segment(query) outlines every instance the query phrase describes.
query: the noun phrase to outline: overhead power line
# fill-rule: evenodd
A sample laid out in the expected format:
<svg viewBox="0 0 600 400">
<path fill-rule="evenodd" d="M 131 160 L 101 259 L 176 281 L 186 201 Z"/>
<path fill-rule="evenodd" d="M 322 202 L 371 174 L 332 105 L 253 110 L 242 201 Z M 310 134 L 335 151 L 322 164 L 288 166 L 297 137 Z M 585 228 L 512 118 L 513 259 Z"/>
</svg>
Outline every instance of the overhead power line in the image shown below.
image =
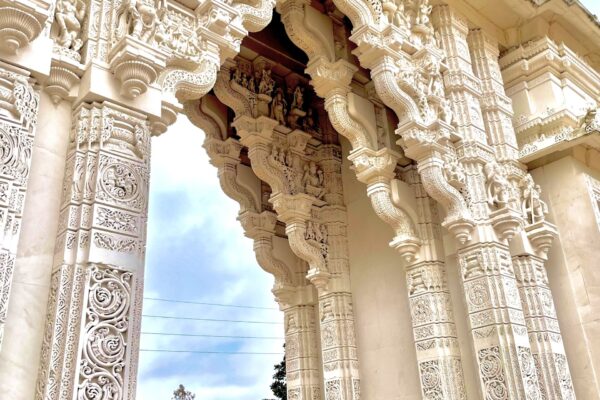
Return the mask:
<svg viewBox="0 0 600 400">
<path fill-rule="evenodd" d="M 219 338 L 224 338 L 247 339 L 253 339 L 276 340 L 284 340 L 284 337 L 275 337 L 253 336 L 246 336 L 224 335 L 220 335 L 198 334 L 172 333 L 154 332 L 141 332 L 142 335 L 172 336 L 196 337 Z"/>
<path fill-rule="evenodd" d="M 149 318 L 169 319 L 184 320 L 202 321 L 215 322 L 224 322 L 237 323 L 260 324 L 265 324 L 282 325 L 284 322 L 264 321 L 258 321 L 238 320 L 218 319 L 204 318 L 186 317 L 182 317 L 159 315 L 153 315 L 143 314 L 142 317 Z"/>
<path fill-rule="evenodd" d="M 178 350 L 156 349 L 141 349 L 140 352 L 153 352 L 176 353 L 183 353 L 206 354 L 220 354 L 225 355 L 223 354 L 232 355 L 282 355 L 285 353 L 277 352 L 238 352 L 216 351 L 205 351 L 183 350 Z"/>
<path fill-rule="evenodd" d="M 195 301 L 183 300 L 168 299 L 151 297 L 144 297 L 145 300 L 159 301 L 163 302 L 178 303 L 190 304 L 210 306 L 227 307 L 236 308 L 255 309 L 270 310 L 274 310 L 279 311 L 279 309 L 275 307 L 264 307 L 256 306 L 238 305 L 217 303 L 199 302 Z"/>
</svg>

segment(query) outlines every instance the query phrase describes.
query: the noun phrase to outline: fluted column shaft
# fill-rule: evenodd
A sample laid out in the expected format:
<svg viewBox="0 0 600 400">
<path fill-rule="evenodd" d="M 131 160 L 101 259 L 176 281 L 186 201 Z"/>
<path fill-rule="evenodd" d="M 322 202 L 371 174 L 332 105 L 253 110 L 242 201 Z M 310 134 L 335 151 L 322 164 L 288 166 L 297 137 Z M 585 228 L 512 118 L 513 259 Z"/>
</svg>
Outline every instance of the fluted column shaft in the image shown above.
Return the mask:
<svg viewBox="0 0 600 400">
<path fill-rule="evenodd" d="M 487 399 L 503 398 L 510 399 L 526 399 L 539 397 L 539 386 L 526 329 L 523 311 L 508 247 L 497 239 L 490 222 L 490 211 L 487 201 L 485 177 L 482 172 L 483 165 L 495 159 L 489 144 L 481 111 L 481 82 L 473 73 L 467 40 L 468 21 L 448 6 L 437 6 L 433 12 L 433 21 L 440 35 L 442 47 L 447 55 L 448 70 L 445 74 L 446 90 L 452 104 L 459 135 L 462 139 L 457 145 L 458 158 L 465 168 L 466 184 L 470 207 L 477 222 L 476 235 L 473 241 L 459 248 L 458 255 L 462 280 L 483 397 Z"/>
<path fill-rule="evenodd" d="M 93 397 L 102 393 L 109 393 L 116 398 L 133 399 L 135 394 L 142 300 L 150 153 L 149 124 L 143 115 L 110 103 L 81 104 L 73 113 L 72 140 L 68 154 L 48 310 L 36 399 L 51 400 Z"/>
</svg>

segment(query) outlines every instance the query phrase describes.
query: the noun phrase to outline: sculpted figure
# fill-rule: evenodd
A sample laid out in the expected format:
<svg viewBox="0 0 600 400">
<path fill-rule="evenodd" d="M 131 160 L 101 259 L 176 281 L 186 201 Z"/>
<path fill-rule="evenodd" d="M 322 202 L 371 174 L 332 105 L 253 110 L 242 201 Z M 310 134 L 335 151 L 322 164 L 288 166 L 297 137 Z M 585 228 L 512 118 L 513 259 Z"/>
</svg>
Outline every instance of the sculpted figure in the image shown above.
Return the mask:
<svg viewBox="0 0 600 400">
<path fill-rule="evenodd" d="M 302 87 L 298 85 L 295 89 L 293 94 L 292 109 L 298 109 L 302 110 L 303 109 L 304 101 L 303 94 L 304 96 L 304 91 Z"/>
<path fill-rule="evenodd" d="M 429 16 L 432 10 L 432 6 L 430 5 L 428 0 L 421 0 L 418 7 L 416 21 L 416 25 L 428 25 L 430 21 Z"/>
<path fill-rule="evenodd" d="M 274 87 L 275 83 L 271 75 L 271 70 L 269 69 L 263 69 L 262 74 L 258 88 L 259 94 L 264 94 L 268 96 L 272 96 L 272 94 Z"/>
<path fill-rule="evenodd" d="M 272 102 L 271 107 L 270 117 L 278 121 L 280 125 L 285 125 L 285 121 L 287 113 L 287 102 L 284 97 L 281 88 L 278 88 L 275 97 Z"/>
<path fill-rule="evenodd" d="M 544 220 L 548 210 L 547 204 L 541 199 L 541 187 L 535 184 L 530 174 L 527 174 L 521 181 L 519 186 L 523 189 L 522 211 L 529 223 L 533 224 Z"/>
<path fill-rule="evenodd" d="M 83 43 L 80 38 L 82 24 L 85 16 L 86 8 L 85 3 L 80 0 L 60 0 L 57 4 L 55 17 L 59 27 L 59 36 L 57 40 L 59 44 L 63 47 L 77 51 L 81 48 Z"/>
<path fill-rule="evenodd" d="M 130 0 L 128 4 L 128 25 L 130 28 L 130 33 L 133 37 L 141 40 L 148 43 L 154 34 L 158 18 L 157 16 L 157 12 L 154 6 L 143 0 Z"/>
<path fill-rule="evenodd" d="M 395 0 L 394 3 L 397 8 L 394 13 L 392 23 L 396 26 L 400 28 L 404 28 L 409 29 L 410 27 L 410 17 L 405 8 L 404 0 Z"/>
<path fill-rule="evenodd" d="M 439 116 L 445 123 L 450 124 L 452 123 L 453 119 L 453 112 L 450 103 L 450 101 L 446 99 L 443 99 L 440 104 Z"/>
<path fill-rule="evenodd" d="M 449 154 L 444 156 L 444 173 L 446 178 L 451 185 L 456 186 L 460 186 L 464 185 L 466 178 L 464 170 L 460 164 L 457 159 Z"/>
<path fill-rule="evenodd" d="M 500 209 L 506 206 L 511 202 L 510 189 L 510 183 L 506 177 L 506 173 L 503 167 L 493 161 L 492 163 L 485 164 L 484 171 L 487 183 L 487 190 L 488 204 L 491 206 L 497 205 Z"/>
<path fill-rule="evenodd" d="M 324 180 L 323 171 L 319 168 L 317 166 L 315 162 L 311 161 L 309 164 L 305 165 L 305 169 L 302 181 L 306 193 L 320 199 L 324 196 L 325 190 L 323 187 Z"/>
</svg>

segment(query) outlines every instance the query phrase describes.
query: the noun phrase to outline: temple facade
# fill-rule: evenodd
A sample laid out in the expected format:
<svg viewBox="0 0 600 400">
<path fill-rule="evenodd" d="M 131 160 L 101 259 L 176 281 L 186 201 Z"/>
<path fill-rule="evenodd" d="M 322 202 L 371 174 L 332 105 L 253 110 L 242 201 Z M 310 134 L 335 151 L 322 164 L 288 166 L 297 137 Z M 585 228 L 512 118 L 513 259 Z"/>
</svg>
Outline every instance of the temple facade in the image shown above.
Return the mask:
<svg viewBox="0 0 600 400">
<path fill-rule="evenodd" d="M 600 21 L 575 0 L 274 0 L 0 0 L 0 379 L 0 398 L 15 400 L 131 400 L 135 398 L 142 303 L 152 136 L 165 135 L 176 118 L 189 118 L 197 128 L 225 193 L 240 204 L 239 220 L 256 253 L 257 264 L 275 279 L 272 292 L 284 315 L 289 400 L 485 399 L 490 400 L 600 399 Z"/>
</svg>

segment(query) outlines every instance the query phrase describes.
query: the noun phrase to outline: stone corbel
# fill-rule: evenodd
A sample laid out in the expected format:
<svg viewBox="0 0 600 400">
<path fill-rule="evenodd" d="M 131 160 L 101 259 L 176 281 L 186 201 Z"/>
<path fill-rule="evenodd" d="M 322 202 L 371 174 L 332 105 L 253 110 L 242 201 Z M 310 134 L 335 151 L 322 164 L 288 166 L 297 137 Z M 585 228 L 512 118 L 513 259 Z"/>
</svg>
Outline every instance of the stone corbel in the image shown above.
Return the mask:
<svg viewBox="0 0 600 400">
<path fill-rule="evenodd" d="M 525 227 L 525 231 L 528 238 L 536 255 L 544 260 L 548 260 L 548 252 L 553 242 L 558 235 L 558 232 L 556 226 L 544 220 L 527 226 Z"/>
<path fill-rule="evenodd" d="M 275 4 L 275 0 L 260 0 L 256 6 L 252 6 L 241 3 L 232 5 L 239 15 L 234 19 L 234 23 L 240 22 L 243 27 L 249 32 L 256 32 L 262 30 L 271 22 L 273 10 Z"/>
<path fill-rule="evenodd" d="M 0 51 L 13 55 L 17 54 L 18 50 L 25 47 L 36 38 L 37 38 L 42 31 L 49 16 L 50 18 L 52 1 L 38 0 L 34 1 L 22 0 L 0 0 Z"/>
<path fill-rule="evenodd" d="M 523 218 L 521 212 L 508 206 L 491 213 L 490 218 L 495 231 L 501 241 L 510 242 L 523 226 Z"/>
<path fill-rule="evenodd" d="M 163 98 L 167 101 L 174 104 L 191 100 L 195 100 L 201 98 L 211 90 L 215 84 L 220 64 L 220 50 L 218 45 L 207 41 L 199 62 L 193 71 L 176 68 L 166 68 L 157 81 L 161 82 Z"/>
<path fill-rule="evenodd" d="M 471 239 L 471 232 L 474 227 L 474 222 L 470 211 L 462 194 L 453 186 L 449 183 L 444 172 L 445 165 L 443 156 L 449 151 L 448 146 L 451 146 L 452 131 L 451 127 L 438 120 L 433 124 L 426 127 L 418 123 L 412 122 L 402 126 L 395 132 L 403 138 L 399 142 L 405 146 L 405 152 L 407 156 L 417 161 L 417 169 L 422 178 L 422 183 L 427 193 L 444 207 L 447 215 L 442 225 L 450 231 L 462 245 Z"/>
<path fill-rule="evenodd" d="M 394 178 L 394 171 L 399 157 L 387 148 L 376 152 L 364 148 L 353 152 L 349 157 L 356 169 L 358 180 L 367 185 L 367 193 L 371 201 L 372 206 L 379 218 L 392 227 L 395 233 L 394 239 L 390 242 L 390 246 L 398 251 L 407 263 L 412 263 L 415 259 L 422 243 L 415 229 L 414 222 L 406 211 L 393 202 L 390 183 Z"/>
<path fill-rule="evenodd" d="M 128 35 L 123 38 L 113 47 L 108 56 L 111 71 L 114 75 L 121 83 L 121 95 L 129 99 L 133 99 L 146 92 L 149 86 L 155 82 L 159 74 L 166 66 L 166 54 L 142 41 L 134 38 Z"/>
<path fill-rule="evenodd" d="M 378 25 L 378 22 L 382 14 L 377 15 L 374 11 L 373 7 L 369 5 L 369 1 L 359 0 L 333 0 L 333 2 L 338 9 L 352 21 L 354 29 L 358 29 L 364 26 L 369 26 L 374 27 Z"/>
<path fill-rule="evenodd" d="M 316 12 L 311 17 L 310 13 L 310 1 L 304 0 L 280 0 L 277 5 L 277 11 L 281 14 L 282 20 L 289 38 L 308 55 L 309 59 L 313 60 L 319 57 L 325 57 L 328 61 L 333 61 L 335 57 L 335 51 L 333 45 L 333 37 L 329 38 L 326 35 L 326 25 L 319 26 L 320 30 L 311 29 L 311 21 L 316 21 L 317 16 L 322 16 Z"/>
<path fill-rule="evenodd" d="M 274 256 L 273 241 L 275 234 L 275 226 L 277 222 L 277 216 L 273 213 L 268 211 L 264 211 L 260 213 L 252 211 L 243 211 L 239 213 L 238 219 L 243 227 L 245 236 L 253 240 L 253 247 L 258 263 L 264 271 L 274 276 L 275 282 L 273 289 L 273 294 L 277 297 L 287 297 L 292 289 L 293 283 L 293 274 L 291 269 L 282 261 Z"/>
<path fill-rule="evenodd" d="M 308 280 L 320 291 L 326 291 L 329 280 L 331 276 L 328 269 L 326 259 L 321 249 L 315 246 L 306 239 L 307 223 L 311 218 L 311 212 L 313 204 L 318 201 L 315 197 L 302 193 L 293 195 L 282 193 L 276 193 L 271 200 L 280 220 L 286 224 L 286 232 L 290 246 L 295 254 L 300 258 L 308 262 L 310 268 L 307 275 Z"/>
<path fill-rule="evenodd" d="M 311 76 L 312 80 L 311 82 L 317 95 L 325 99 L 325 108 L 328 114 L 330 121 L 338 133 L 349 139 L 353 149 L 364 148 L 373 148 L 374 145 L 373 140 L 364 126 L 360 123 L 350 116 L 348 109 L 348 96 L 353 75 L 357 71 L 357 67 L 346 61 L 341 59 L 332 64 L 323 58 L 318 58 L 314 61 L 310 62 L 307 71 Z"/>
<path fill-rule="evenodd" d="M 254 117 L 258 116 L 256 106 L 255 108 L 250 99 L 232 88 L 230 84 L 230 80 L 232 69 L 236 68 L 236 63 L 231 60 L 227 60 L 222 66 L 217 78 L 214 89 L 215 93 L 221 102 L 233 110 L 236 116 L 245 116 Z"/>
<path fill-rule="evenodd" d="M 236 128 L 237 132 L 241 139 L 241 143 L 249 149 L 249 157 L 252 163 L 252 167 L 257 176 L 271 186 L 274 194 L 279 193 L 287 193 L 286 180 L 282 171 L 272 164 L 271 155 L 271 147 L 273 131 L 278 124 L 275 120 L 265 117 L 253 118 L 242 116 L 235 119 L 232 125 Z"/>
<path fill-rule="evenodd" d="M 57 104 L 64 100 L 69 99 L 71 91 L 79 81 L 84 71 L 83 66 L 72 59 L 63 55 L 54 54 L 52 60 L 50 74 L 45 86 L 45 90 L 50 96 L 53 103 Z"/>
<path fill-rule="evenodd" d="M 237 168 L 240 163 L 239 157 L 242 146 L 237 140 L 230 138 L 224 141 L 215 138 L 207 137 L 203 145 L 209 155 L 211 164 L 217 167 L 219 181 L 222 189 L 228 196 L 236 201 L 240 204 L 240 213 L 248 212 L 256 212 L 260 209 L 255 199 L 249 191 L 238 183 L 237 178 Z"/>
<path fill-rule="evenodd" d="M 177 119 L 178 113 L 181 111 L 179 107 L 177 107 L 172 104 L 162 100 L 161 109 L 161 118 L 150 118 L 151 124 L 151 130 L 152 136 L 159 136 L 166 132 L 169 126 L 173 124 Z"/>
</svg>

